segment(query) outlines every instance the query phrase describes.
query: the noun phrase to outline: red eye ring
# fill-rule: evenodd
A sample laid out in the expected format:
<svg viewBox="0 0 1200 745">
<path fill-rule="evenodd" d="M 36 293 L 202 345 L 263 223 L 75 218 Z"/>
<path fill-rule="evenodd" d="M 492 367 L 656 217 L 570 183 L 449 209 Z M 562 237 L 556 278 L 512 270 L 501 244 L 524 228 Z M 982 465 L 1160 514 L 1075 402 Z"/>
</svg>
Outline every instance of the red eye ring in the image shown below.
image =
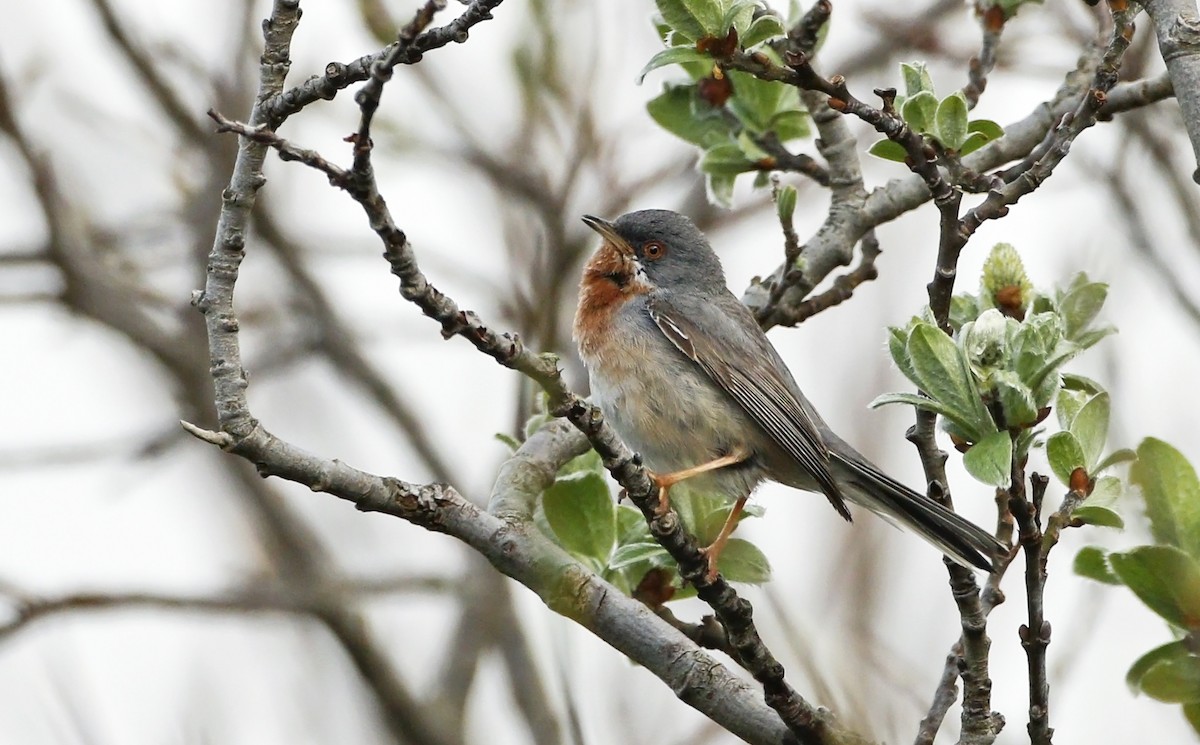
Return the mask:
<svg viewBox="0 0 1200 745">
<path fill-rule="evenodd" d="M 651 261 L 656 261 L 662 258 L 666 255 L 667 251 L 665 244 L 656 240 L 652 240 L 645 243 L 642 248 L 643 257 Z"/>
</svg>

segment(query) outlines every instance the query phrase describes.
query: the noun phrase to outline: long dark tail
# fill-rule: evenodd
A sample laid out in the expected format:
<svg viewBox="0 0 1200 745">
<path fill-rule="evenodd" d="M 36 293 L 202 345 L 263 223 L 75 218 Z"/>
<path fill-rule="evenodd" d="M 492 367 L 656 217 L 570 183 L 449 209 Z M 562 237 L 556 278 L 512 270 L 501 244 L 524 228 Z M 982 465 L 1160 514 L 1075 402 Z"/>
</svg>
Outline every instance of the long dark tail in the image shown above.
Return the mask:
<svg viewBox="0 0 1200 745">
<path fill-rule="evenodd" d="M 888 476 L 856 453 L 852 455 L 835 452 L 831 456 L 839 468 L 839 485 L 847 499 L 896 522 L 919 535 L 959 564 L 992 572 L 999 556 L 1007 552 L 1007 547 L 986 531 L 926 496 L 918 493 Z"/>
</svg>

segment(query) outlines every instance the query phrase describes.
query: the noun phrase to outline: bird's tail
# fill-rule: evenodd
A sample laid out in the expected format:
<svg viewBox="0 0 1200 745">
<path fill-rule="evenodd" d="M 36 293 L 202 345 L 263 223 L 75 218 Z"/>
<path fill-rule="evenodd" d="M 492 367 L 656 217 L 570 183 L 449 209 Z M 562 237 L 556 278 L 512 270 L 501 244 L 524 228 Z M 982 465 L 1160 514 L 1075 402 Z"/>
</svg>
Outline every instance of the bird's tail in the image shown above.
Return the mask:
<svg viewBox="0 0 1200 745">
<path fill-rule="evenodd" d="M 1007 547 L 985 530 L 926 496 L 918 493 L 883 473 L 864 458 L 832 453 L 833 458 L 841 468 L 843 478 L 839 480 L 846 498 L 915 532 L 957 563 L 969 567 L 975 567 L 989 572 L 994 571 L 998 557 L 1007 552 Z"/>
</svg>

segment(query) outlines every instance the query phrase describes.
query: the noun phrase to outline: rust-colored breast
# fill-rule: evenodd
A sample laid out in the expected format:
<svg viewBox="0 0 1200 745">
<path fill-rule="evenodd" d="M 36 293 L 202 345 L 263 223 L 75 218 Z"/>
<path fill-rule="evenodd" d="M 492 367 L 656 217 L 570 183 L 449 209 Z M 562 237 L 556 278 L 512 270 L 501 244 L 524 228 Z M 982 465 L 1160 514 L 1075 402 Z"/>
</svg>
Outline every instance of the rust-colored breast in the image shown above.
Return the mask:
<svg viewBox="0 0 1200 745">
<path fill-rule="evenodd" d="M 614 333 L 613 320 L 618 309 L 636 295 L 647 293 L 653 288 L 637 276 L 634 259 L 606 242 L 586 264 L 580 286 L 579 303 L 574 323 L 574 335 L 584 359 L 593 358 Z"/>
</svg>

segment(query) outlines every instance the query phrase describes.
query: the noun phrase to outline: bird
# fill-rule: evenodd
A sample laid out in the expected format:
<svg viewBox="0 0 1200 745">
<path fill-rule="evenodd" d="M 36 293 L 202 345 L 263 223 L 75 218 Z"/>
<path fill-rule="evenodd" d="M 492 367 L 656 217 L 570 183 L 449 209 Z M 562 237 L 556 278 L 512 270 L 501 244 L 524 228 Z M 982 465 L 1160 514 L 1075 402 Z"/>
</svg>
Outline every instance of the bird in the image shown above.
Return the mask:
<svg viewBox="0 0 1200 745">
<path fill-rule="evenodd" d="M 632 211 L 611 222 L 588 214 L 581 219 L 603 239 L 584 267 L 572 333 L 589 378 L 592 399 L 623 440 L 639 454 L 659 492 L 655 514 L 669 511 L 671 488 L 680 482 L 734 500 L 733 508 L 715 540 L 701 550 L 707 561 L 706 580 L 715 581 L 718 558 L 756 485 L 771 480 L 801 490 L 822 493 L 838 514 L 850 522 L 848 503 L 859 505 L 915 532 L 960 565 L 991 572 L 1008 547 L 969 520 L 889 476 L 831 430 L 799 388 L 784 361 L 745 305 L 728 290 L 721 262 L 704 235 L 688 217 L 667 209 Z"/>
</svg>

